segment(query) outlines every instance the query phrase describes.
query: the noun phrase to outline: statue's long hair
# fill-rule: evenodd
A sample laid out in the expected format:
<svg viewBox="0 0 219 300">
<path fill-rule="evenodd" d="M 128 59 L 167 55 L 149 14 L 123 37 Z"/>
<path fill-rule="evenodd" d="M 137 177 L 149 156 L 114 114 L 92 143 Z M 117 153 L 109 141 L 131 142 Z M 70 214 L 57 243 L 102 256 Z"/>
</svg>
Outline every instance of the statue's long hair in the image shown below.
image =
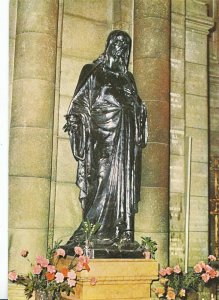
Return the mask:
<svg viewBox="0 0 219 300">
<path fill-rule="evenodd" d="M 115 30 L 111 32 L 110 32 L 109 36 L 108 36 L 104 52 L 95 60 L 92 62 L 96 65 L 102 64 L 105 65 L 106 60 L 106 56 L 111 54 L 108 51 L 110 45 L 116 40 L 118 36 L 123 36 L 126 40 L 129 45 L 129 48 L 126 54 L 125 61 L 127 70 L 128 68 L 129 60 L 130 56 L 131 46 L 131 39 L 128 33 L 125 32 L 120 30 Z"/>
</svg>

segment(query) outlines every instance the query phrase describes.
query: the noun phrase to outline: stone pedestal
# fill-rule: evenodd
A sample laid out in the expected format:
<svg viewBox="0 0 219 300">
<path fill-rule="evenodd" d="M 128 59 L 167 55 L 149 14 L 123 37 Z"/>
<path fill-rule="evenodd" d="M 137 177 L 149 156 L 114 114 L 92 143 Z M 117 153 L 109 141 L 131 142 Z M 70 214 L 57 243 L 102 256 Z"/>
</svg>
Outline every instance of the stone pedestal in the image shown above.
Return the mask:
<svg viewBox="0 0 219 300">
<path fill-rule="evenodd" d="M 151 293 L 151 285 L 152 281 L 158 279 L 158 264 L 155 260 L 137 259 L 92 259 L 89 264 L 90 268 L 90 271 L 83 270 L 77 274 L 79 280 L 75 292 L 75 296 L 71 297 L 63 296 L 63 299 L 98 300 L 120 300 L 124 299 L 129 300 L 135 299 L 136 300 L 149 300 Z M 71 258 L 69 256 L 66 260 L 64 259 L 60 260 L 59 267 L 67 266 L 70 262 Z M 90 279 L 94 277 L 96 278 L 97 282 L 94 286 L 90 284 Z"/>
</svg>

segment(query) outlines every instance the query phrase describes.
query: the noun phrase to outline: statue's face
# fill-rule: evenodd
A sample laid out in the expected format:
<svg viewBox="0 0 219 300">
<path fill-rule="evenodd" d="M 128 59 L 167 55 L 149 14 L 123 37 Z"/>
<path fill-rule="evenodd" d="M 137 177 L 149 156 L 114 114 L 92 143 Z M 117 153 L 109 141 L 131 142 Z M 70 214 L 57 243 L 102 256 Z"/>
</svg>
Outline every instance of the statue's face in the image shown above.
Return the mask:
<svg viewBox="0 0 219 300">
<path fill-rule="evenodd" d="M 130 45 L 130 41 L 129 40 L 126 36 L 120 35 L 119 34 L 109 45 L 107 51 L 108 55 L 112 57 L 115 61 L 119 61 L 121 63 L 125 65 L 127 65 L 128 61 Z"/>
</svg>

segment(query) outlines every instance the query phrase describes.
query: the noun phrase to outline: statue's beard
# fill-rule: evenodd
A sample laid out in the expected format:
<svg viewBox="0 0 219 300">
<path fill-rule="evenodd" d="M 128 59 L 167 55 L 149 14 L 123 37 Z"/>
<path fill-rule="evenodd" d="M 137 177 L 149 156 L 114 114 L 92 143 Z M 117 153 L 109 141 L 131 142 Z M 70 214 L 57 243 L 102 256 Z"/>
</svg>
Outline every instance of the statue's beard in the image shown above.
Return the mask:
<svg viewBox="0 0 219 300">
<path fill-rule="evenodd" d="M 119 50 L 118 51 L 114 50 L 115 51 L 112 51 L 111 59 L 112 63 L 110 65 L 110 69 L 111 67 L 112 71 L 126 73 L 127 71 L 128 59 L 126 55 L 123 51 Z"/>
</svg>

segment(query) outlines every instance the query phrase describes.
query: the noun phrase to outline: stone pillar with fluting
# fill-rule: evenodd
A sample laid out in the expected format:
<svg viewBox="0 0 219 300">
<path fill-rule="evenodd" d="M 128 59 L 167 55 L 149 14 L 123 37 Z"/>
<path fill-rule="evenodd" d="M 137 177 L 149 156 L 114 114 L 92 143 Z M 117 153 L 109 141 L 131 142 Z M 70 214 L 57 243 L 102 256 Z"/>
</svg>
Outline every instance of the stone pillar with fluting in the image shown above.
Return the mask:
<svg viewBox="0 0 219 300">
<path fill-rule="evenodd" d="M 142 166 L 142 180 L 141 199 L 139 203 L 139 211 L 136 217 L 136 225 L 135 230 L 137 239 L 144 235 L 151 236 L 158 244 L 158 253 L 157 258 L 162 265 L 166 265 L 168 260 L 168 205 L 169 149 L 169 86 L 170 82 L 169 75 L 169 59 L 170 55 L 169 51 L 170 29 L 170 0 L 159 1 L 155 0 L 151 1 L 136 0 L 134 3 L 134 42 L 133 71 L 136 81 L 139 95 L 146 105 L 148 110 L 149 132 L 149 138 L 147 146 L 143 151 Z"/>
<path fill-rule="evenodd" d="M 15 269 L 19 272 L 25 273 L 30 267 L 19 254 L 20 250 L 27 249 L 30 253 L 30 259 L 34 261 L 36 254 L 45 254 L 47 244 L 51 170 L 53 117 L 55 84 L 57 27 L 58 5 L 58 0 L 18 0 L 15 59 L 12 100 L 10 138 L 10 166 L 9 173 L 10 177 L 9 196 L 10 201 L 9 234 L 9 269 Z"/>
</svg>

